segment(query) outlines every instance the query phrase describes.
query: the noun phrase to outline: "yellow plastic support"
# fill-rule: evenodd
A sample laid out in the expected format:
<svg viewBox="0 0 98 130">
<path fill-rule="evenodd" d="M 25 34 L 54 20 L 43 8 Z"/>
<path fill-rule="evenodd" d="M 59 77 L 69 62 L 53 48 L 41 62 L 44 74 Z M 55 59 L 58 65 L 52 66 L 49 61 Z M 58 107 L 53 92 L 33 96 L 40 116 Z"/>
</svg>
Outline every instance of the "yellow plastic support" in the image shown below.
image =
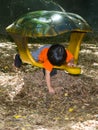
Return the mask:
<svg viewBox="0 0 98 130">
<path fill-rule="evenodd" d="M 23 37 L 19 35 L 15 34 L 11 34 L 11 35 L 15 42 L 18 48 L 19 53 L 22 60 L 22 62 L 31 64 L 31 65 L 43 68 L 43 65 L 40 63 L 35 61 L 31 54 L 29 49 L 28 48 L 28 39 L 27 37 Z M 75 59 L 75 64 L 77 64 L 79 52 L 82 39 L 85 33 L 81 32 L 72 32 L 68 48 L 69 51 L 74 55 Z M 63 65 L 59 67 L 57 66 L 53 67 L 59 69 L 63 69 L 69 73 L 72 74 L 76 75 L 81 73 L 81 68 L 77 67 L 70 67 Z"/>
<path fill-rule="evenodd" d="M 11 35 L 15 42 L 18 48 L 19 53 L 22 60 L 22 62 L 32 64 L 34 66 L 43 67 L 41 63 L 35 61 L 30 52 L 28 48 L 27 42 L 28 44 L 28 38 L 27 37 L 23 37 L 15 34 L 11 34 Z"/>
<path fill-rule="evenodd" d="M 70 41 L 68 46 L 68 50 L 73 54 L 75 60 L 75 64 L 77 64 L 79 55 L 80 47 L 80 46 L 82 42 L 82 40 L 86 32 L 83 32 L 79 31 L 81 32 L 78 31 L 76 32 L 72 32 L 70 37 Z"/>
</svg>

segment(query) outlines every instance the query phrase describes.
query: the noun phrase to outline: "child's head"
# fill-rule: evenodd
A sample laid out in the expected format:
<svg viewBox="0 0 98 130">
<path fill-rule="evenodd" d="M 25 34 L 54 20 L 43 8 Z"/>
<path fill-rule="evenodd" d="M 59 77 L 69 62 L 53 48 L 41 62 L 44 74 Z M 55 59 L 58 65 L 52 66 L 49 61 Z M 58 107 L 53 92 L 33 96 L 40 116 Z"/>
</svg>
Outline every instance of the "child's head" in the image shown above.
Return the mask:
<svg viewBox="0 0 98 130">
<path fill-rule="evenodd" d="M 55 44 L 51 46 L 48 51 L 47 55 L 49 60 L 51 64 L 58 66 L 62 65 L 65 61 L 67 56 L 66 50 L 65 49 L 63 45 L 57 44 Z"/>
</svg>

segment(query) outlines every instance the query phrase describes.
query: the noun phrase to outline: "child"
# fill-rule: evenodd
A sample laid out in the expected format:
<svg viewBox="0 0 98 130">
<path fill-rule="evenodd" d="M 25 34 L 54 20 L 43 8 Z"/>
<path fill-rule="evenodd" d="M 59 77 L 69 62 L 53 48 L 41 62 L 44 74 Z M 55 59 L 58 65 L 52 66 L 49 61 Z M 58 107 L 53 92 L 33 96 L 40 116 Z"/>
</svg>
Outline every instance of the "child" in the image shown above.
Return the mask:
<svg viewBox="0 0 98 130">
<path fill-rule="evenodd" d="M 64 64 L 67 64 L 69 66 L 74 66 L 74 58 L 72 54 L 67 50 L 65 49 L 63 45 L 57 44 L 53 44 L 55 45 L 47 45 L 40 48 L 36 51 L 32 52 L 32 55 L 34 59 L 38 62 L 41 62 L 43 65 L 45 76 L 46 81 L 49 92 L 50 93 L 54 94 L 55 92 L 55 91 L 51 85 L 50 79 L 51 75 L 56 74 L 56 72 L 53 68 L 55 67 L 53 66 L 60 66 Z M 19 54 L 18 53 L 15 57 L 15 65 L 16 67 L 20 67 L 22 62 L 21 61 L 20 56 L 19 58 Z"/>
</svg>

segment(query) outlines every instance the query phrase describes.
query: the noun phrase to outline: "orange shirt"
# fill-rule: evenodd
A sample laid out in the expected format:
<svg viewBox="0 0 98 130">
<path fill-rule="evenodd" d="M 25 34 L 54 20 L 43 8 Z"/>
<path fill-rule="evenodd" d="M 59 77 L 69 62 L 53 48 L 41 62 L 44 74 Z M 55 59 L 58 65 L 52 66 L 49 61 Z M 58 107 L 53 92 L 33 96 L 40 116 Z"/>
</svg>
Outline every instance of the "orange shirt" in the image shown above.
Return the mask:
<svg viewBox="0 0 98 130">
<path fill-rule="evenodd" d="M 48 59 L 47 54 L 49 48 L 44 48 L 40 53 L 38 58 L 41 63 L 43 63 L 43 66 L 46 70 L 51 71 L 52 71 L 52 70 L 54 66 L 54 65 L 51 64 Z M 73 60 L 73 55 L 67 50 L 66 49 L 67 54 L 66 63 L 68 63 L 72 58 Z"/>
<path fill-rule="evenodd" d="M 74 58 L 70 51 L 69 52 L 66 48 L 67 55 L 66 62 L 67 63 L 72 59 Z"/>
</svg>

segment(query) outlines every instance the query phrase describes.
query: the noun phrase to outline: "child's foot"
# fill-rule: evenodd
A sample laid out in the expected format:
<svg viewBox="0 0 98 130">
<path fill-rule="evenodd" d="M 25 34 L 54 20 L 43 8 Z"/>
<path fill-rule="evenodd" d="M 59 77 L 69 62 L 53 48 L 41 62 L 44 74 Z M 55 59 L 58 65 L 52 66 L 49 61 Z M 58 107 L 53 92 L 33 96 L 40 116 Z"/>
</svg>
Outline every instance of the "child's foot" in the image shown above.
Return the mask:
<svg viewBox="0 0 98 130">
<path fill-rule="evenodd" d="M 15 67 L 20 68 L 22 64 L 22 61 L 19 54 L 16 54 L 15 57 L 14 63 Z"/>
<path fill-rule="evenodd" d="M 57 69 L 53 68 L 52 72 L 51 70 L 50 76 L 53 76 L 57 74 Z"/>
</svg>

